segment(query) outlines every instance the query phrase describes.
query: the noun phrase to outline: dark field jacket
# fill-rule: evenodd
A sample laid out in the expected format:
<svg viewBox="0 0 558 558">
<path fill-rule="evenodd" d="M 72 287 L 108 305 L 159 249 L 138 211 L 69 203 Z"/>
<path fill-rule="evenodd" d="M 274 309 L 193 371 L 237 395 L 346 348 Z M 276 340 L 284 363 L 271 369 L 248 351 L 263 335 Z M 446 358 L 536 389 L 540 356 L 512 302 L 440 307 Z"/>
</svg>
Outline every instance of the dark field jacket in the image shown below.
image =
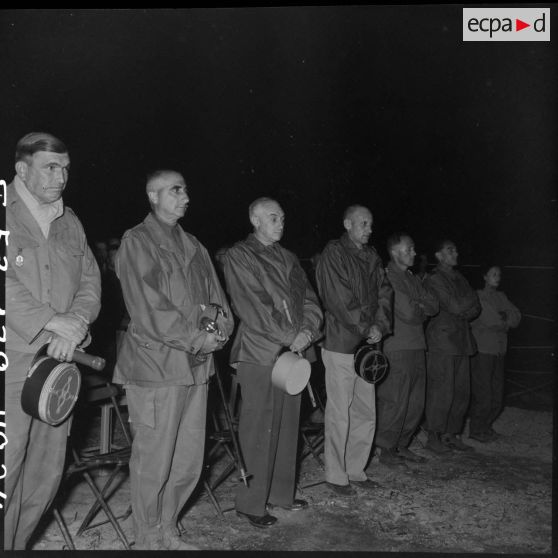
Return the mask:
<svg viewBox="0 0 558 558">
<path fill-rule="evenodd" d="M 393 334 L 385 339 L 383 346 L 384 351 L 388 352 L 406 350 L 417 350 L 426 349 L 423 325 L 427 318 L 436 314 L 440 308 L 437 298 L 425 289 L 420 279 L 409 270 L 401 271 L 391 260 L 386 268 L 387 276 L 394 290 L 394 319 Z"/>
<path fill-rule="evenodd" d="M 241 362 L 264 365 L 273 364 L 281 349 L 290 345 L 299 331 L 306 330 L 315 342 L 319 337 L 323 316 L 316 296 L 296 256 L 277 243 L 265 247 L 254 235 L 250 234 L 246 239 L 237 243 L 227 251 L 223 257 L 225 279 L 234 312 L 241 320 L 232 346 L 230 360 L 232 365 Z M 311 355 L 306 356 L 312 360 Z"/>
<path fill-rule="evenodd" d="M 438 265 L 425 282 L 425 288 L 439 300 L 440 312 L 429 321 L 426 330 L 427 347 L 430 352 L 439 352 L 454 355 L 473 355 L 476 351 L 476 345 L 471 330 L 469 322 L 480 313 L 481 307 L 477 294 L 471 287 L 463 275 L 455 270 L 446 270 Z"/>
<path fill-rule="evenodd" d="M 346 354 L 353 353 L 358 345 L 366 338 L 371 326 L 376 324 L 384 336 L 392 331 L 392 322 L 393 290 L 386 276 L 381 259 L 373 247 L 365 246 L 360 250 L 351 240 L 346 232 L 340 239 L 331 241 L 327 244 L 319 258 L 316 271 L 318 289 L 325 311 L 325 339 L 321 344 L 327 350 Z"/>
</svg>

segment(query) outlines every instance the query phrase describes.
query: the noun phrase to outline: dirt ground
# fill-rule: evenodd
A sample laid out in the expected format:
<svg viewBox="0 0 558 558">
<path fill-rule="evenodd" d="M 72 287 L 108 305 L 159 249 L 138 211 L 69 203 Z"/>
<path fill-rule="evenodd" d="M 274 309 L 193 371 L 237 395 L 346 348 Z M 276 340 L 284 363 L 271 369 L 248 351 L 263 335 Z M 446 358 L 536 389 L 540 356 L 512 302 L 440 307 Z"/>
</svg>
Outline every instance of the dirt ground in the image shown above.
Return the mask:
<svg viewBox="0 0 558 558">
<path fill-rule="evenodd" d="M 493 427 L 503 436 L 495 442 L 483 444 L 468 439 L 466 426 L 464 440 L 475 448 L 475 452 L 436 456 L 423 449 L 420 434 L 410 448 L 430 459 L 426 464 L 410 464 L 406 470 L 390 469 L 373 458 L 367 473 L 382 486 L 374 492 L 361 492 L 351 497 L 336 496 L 323 483 L 301 489 L 297 496 L 309 500 L 309 508 L 300 512 L 273 511 L 280 521 L 270 529 L 255 529 L 230 510 L 219 517 L 202 487 L 189 504 L 181 520 L 190 542 L 204 550 L 384 551 L 465 553 L 469 552 L 517 554 L 551 553 L 552 413 L 507 407 Z M 77 549 L 120 550 L 124 547 L 110 524 L 94 527 L 78 537 L 75 533 L 92 499 L 90 489 L 82 481 L 63 494 L 61 511 Z M 61 550 L 65 542 L 53 517 L 48 516 L 33 544 L 33 550 Z M 323 479 L 323 473 L 317 461 L 310 454 L 300 465 L 299 486 L 305 487 Z M 109 501 L 116 514 L 123 514 L 129 506 L 129 480 L 124 473 Z M 222 509 L 229 510 L 233 507 L 237 473 L 233 474 L 214 491 Z M 227 465 L 228 458 L 225 454 L 208 472 L 212 478 Z M 133 542 L 132 521 L 131 517 L 121 522 L 128 539 Z M 104 512 L 100 512 L 94 522 L 105 520 Z"/>
</svg>

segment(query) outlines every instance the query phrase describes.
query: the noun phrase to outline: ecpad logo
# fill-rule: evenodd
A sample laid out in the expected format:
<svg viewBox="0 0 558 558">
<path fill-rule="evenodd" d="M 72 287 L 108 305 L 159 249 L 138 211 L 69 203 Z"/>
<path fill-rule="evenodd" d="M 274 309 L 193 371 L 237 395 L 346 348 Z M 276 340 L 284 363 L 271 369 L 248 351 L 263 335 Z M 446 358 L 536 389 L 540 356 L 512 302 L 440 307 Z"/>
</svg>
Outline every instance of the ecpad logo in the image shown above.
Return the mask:
<svg viewBox="0 0 558 558">
<path fill-rule="evenodd" d="M 463 41 L 550 41 L 550 8 L 463 8 Z"/>
</svg>

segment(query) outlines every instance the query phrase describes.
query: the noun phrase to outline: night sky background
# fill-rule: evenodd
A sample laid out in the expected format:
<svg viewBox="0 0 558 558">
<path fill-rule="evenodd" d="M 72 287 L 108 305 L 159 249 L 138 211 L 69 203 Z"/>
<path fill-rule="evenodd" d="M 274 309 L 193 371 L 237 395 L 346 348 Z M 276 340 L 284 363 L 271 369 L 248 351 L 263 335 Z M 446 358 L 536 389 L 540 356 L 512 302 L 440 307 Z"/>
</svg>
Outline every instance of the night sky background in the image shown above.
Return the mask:
<svg viewBox="0 0 558 558">
<path fill-rule="evenodd" d="M 391 232 L 403 229 L 416 239 L 417 251 L 432 254 L 432 243 L 445 235 L 457 241 L 462 264 L 475 264 L 489 259 L 509 266 L 553 266 L 558 229 L 556 220 L 557 136 L 557 59 L 552 43 L 463 43 L 461 5 L 392 6 L 357 6 L 109 11 L 3 10 L 0 15 L 2 125 L 0 132 L 1 178 L 12 181 L 15 142 L 28 131 L 49 131 L 67 142 L 73 166 L 64 198 L 82 220 L 90 241 L 119 235 L 142 220 L 149 209 L 144 191 L 146 171 L 169 167 L 184 173 L 192 203 L 182 224 L 212 251 L 244 237 L 250 231 L 246 207 L 259 195 L 276 197 L 286 212 L 284 244 L 304 259 L 321 250 L 327 241 L 342 234 L 342 211 L 351 202 L 369 205 L 375 218 L 372 242 L 385 257 L 385 240 Z M 532 292 L 531 311 L 550 316 L 554 282 L 531 274 L 506 283 L 508 292 Z M 558 32 L 556 6 L 551 11 L 551 36 Z"/>
</svg>

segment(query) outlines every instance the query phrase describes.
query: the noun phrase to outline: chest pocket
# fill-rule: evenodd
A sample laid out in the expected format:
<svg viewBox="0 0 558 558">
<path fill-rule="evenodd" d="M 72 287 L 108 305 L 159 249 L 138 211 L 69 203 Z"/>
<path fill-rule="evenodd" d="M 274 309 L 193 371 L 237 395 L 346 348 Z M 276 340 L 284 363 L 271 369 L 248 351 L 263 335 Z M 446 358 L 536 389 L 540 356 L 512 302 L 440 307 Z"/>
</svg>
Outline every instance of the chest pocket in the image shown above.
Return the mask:
<svg viewBox="0 0 558 558">
<path fill-rule="evenodd" d="M 79 284 L 81 278 L 82 266 L 84 254 L 84 249 L 77 243 L 75 239 L 70 239 L 63 237 L 56 237 L 51 256 L 51 268 L 62 281 L 68 281 L 68 286 L 75 286 Z"/>
<path fill-rule="evenodd" d="M 6 252 L 9 267 L 18 270 L 28 266 L 36 249 L 39 247 L 39 242 L 32 237 L 23 235 L 11 235 L 7 247 L 7 254 Z"/>
</svg>

